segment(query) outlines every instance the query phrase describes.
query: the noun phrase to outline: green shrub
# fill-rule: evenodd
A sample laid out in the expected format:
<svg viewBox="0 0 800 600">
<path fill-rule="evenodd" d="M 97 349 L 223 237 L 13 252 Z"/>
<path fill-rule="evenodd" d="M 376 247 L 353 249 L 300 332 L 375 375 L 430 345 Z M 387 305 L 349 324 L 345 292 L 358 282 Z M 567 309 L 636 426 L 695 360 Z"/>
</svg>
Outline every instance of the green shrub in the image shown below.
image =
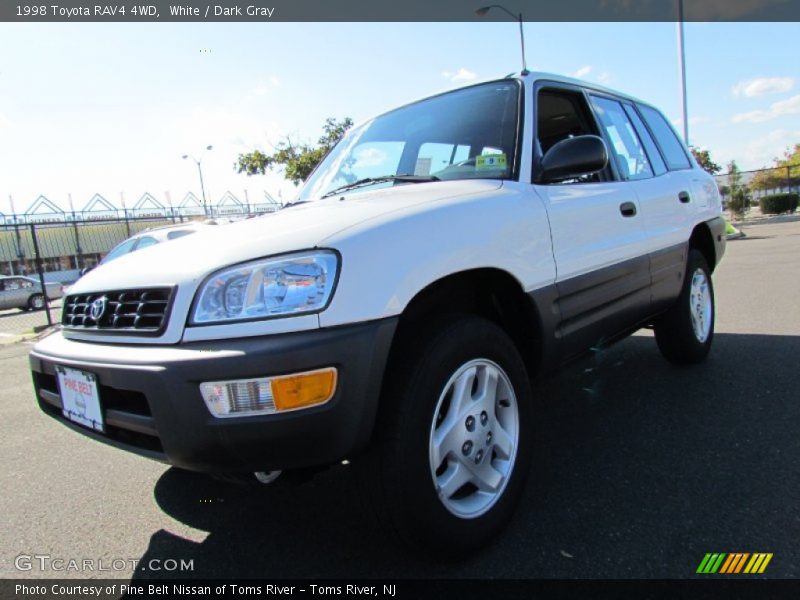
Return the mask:
<svg viewBox="0 0 800 600">
<path fill-rule="evenodd" d="M 738 188 L 740 189 L 733 190 L 727 198 L 726 207 L 736 215 L 742 217 L 747 209 L 750 207 L 750 196 L 744 188 Z"/>
<path fill-rule="evenodd" d="M 800 194 L 796 193 L 782 193 L 769 195 L 765 196 L 760 199 L 760 206 L 762 214 L 778 214 L 790 212 L 794 212 L 798 207 L 798 203 L 800 199 Z"/>
</svg>

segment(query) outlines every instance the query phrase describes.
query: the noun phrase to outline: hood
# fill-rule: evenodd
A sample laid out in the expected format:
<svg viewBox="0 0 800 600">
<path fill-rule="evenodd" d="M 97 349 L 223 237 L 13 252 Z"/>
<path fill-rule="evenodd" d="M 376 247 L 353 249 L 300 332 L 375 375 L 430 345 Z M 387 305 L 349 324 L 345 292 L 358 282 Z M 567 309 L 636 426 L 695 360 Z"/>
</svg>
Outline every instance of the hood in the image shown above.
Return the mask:
<svg viewBox="0 0 800 600">
<path fill-rule="evenodd" d="M 149 286 L 167 286 L 200 280 L 213 271 L 235 264 L 273 255 L 314 248 L 324 240 L 343 230 L 395 211 L 412 209 L 425 210 L 426 205 L 467 195 L 489 192 L 502 186 L 501 180 L 461 180 L 399 185 L 370 191 L 352 192 L 286 208 L 270 214 L 226 225 L 205 228 L 194 234 L 160 244 L 126 255 L 93 270 L 79 280 L 70 290 L 71 294 Z"/>
</svg>

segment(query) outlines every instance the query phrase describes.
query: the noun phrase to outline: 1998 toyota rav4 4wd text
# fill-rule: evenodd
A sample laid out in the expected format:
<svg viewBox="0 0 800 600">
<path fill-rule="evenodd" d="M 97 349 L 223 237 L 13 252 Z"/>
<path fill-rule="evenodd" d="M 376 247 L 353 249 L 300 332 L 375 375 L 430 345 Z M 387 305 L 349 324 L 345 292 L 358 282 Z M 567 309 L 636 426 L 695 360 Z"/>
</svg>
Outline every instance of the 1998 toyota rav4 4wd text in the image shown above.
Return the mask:
<svg viewBox="0 0 800 600">
<path fill-rule="evenodd" d="M 280 471 L 328 465 L 350 458 L 365 474 L 378 511 L 405 540 L 419 547 L 465 552 L 481 546 L 509 520 L 530 468 L 536 417 L 529 378 L 588 350 L 652 324 L 661 353 L 673 363 L 698 363 L 706 357 L 713 339 L 714 301 L 711 274 L 724 252 L 720 197 L 713 179 L 699 168 L 661 113 L 643 102 L 611 90 L 552 75 L 527 73 L 430 97 L 385 114 L 351 130 L 309 178 L 295 203 L 274 214 L 217 228 L 128 255 L 86 274 L 65 298 L 61 330 L 38 343 L 29 356 L 40 409 L 91 438 L 186 469 L 216 473 L 249 472 L 268 482 Z"/>
</svg>

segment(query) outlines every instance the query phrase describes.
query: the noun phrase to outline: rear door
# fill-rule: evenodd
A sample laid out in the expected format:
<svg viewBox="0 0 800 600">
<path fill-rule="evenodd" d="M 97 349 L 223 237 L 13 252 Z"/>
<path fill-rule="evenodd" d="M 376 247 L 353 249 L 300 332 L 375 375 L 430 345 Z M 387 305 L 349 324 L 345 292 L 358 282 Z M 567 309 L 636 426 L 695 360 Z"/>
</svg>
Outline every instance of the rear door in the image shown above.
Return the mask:
<svg viewBox="0 0 800 600">
<path fill-rule="evenodd" d="M 680 293 L 685 269 L 693 217 L 699 202 L 705 201 L 705 196 L 697 193 L 697 184 L 693 181 L 696 175 L 687 153 L 672 127 L 659 111 L 645 105 L 639 104 L 629 106 L 629 111 L 642 139 L 652 146 L 650 155 L 660 157 L 667 171 L 654 179 L 651 196 L 643 206 L 644 225 L 652 246 L 652 289 L 654 310 L 659 311 L 668 307 Z"/>
<path fill-rule="evenodd" d="M 686 261 L 687 244 L 685 234 L 688 221 L 686 206 L 688 195 L 678 193 L 683 187 L 679 178 L 683 175 L 671 172 L 632 103 L 622 99 L 593 92 L 590 96 L 592 105 L 610 146 L 620 179 L 626 181 L 635 192 L 639 201 L 640 213 L 647 241 L 646 247 L 650 261 L 652 311 L 657 311 L 679 293 Z"/>
</svg>

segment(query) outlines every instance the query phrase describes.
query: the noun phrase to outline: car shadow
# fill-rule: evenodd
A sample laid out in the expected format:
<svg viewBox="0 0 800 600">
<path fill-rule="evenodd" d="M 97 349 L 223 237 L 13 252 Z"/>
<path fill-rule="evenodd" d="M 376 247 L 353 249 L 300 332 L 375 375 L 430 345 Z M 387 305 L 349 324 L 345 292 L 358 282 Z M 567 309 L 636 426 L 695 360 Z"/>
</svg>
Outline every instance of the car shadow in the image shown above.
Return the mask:
<svg viewBox="0 0 800 600">
<path fill-rule="evenodd" d="M 303 485 L 274 485 L 252 490 L 172 468 L 166 471 L 154 487 L 155 500 L 166 515 L 209 534 L 198 544 L 162 529 L 153 533 L 142 565 L 154 558 L 193 560 L 194 571 L 137 573 L 134 579 L 166 577 L 219 578 L 366 577 L 651 578 L 692 577 L 705 552 L 774 552 L 769 576 L 794 577 L 800 575 L 799 524 L 795 509 L 800 481 L 796 357 L 800 355 L 800 336 L 717 334 L 711 357 L 700 367 L 675 367 L 662 359 L 649 332 L 595 353 L 535 383 L 534 394 L 545 401 L 538 413 L 545 452 L 536 457 L 523 500 L 510 526 L 490 547 L 462 563 L 438 563 L 417 556 L 389 540 L 367 515 L 351 466 L 336 466 Z"/>
</svg>

